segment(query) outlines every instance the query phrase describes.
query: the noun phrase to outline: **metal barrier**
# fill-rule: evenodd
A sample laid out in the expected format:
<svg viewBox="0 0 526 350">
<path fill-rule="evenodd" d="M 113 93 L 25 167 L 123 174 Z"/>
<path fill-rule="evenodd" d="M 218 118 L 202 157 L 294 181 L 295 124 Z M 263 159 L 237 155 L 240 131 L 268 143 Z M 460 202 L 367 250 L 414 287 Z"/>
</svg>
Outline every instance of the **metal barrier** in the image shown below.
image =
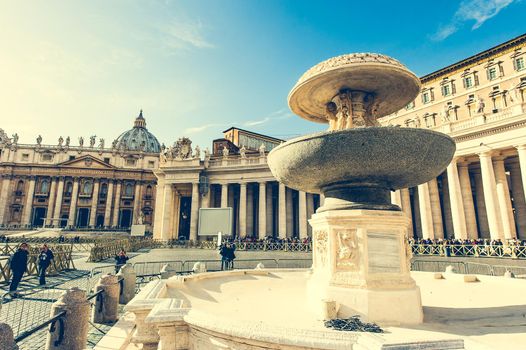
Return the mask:
<svg viewBox="0 0 526 350">
<path fill-rule="evenodd" d="M 499 265 L 493 265 L 484 263 L 463 261 L 454 261 L 446 260 L 442 261 L 434 260 L 427 260 L 419 259 L 417 260 L 413 260 L 411 264 L 411 270 L 414 271 L 439 272 L 444 272 L 447 266 L 453 266 L 453 267 L 457 273 L 466 274 L 475 274 L 493 276 L 503 276 L 506 271 L 514 273 L 517 277 L 526 278 L 526 267 Z"/>
<path fill-rule="evenodd" d="M 121 249 L 129 252 L 136 251 L 146 248 L 154 248 L 161 247 L 162 243 L 159 241 L 148 239 L 142 239 L 128 238 L 126 239 L 107 241 L 100 243 L 96 243 L 93 247 L 90 252 L 89 261 L 94 262 L 98 262 L 117 255 Z"/>
<path fill-rule="evenodd" d="M 502 245 L 480 244 L 417 244 L 412 244 L 412 251 L 414 255 L 454 256 L 483 257 L 510 258 L 517 259 L 526 258 L 526 246 L 515 244 Z"/>
</svg>

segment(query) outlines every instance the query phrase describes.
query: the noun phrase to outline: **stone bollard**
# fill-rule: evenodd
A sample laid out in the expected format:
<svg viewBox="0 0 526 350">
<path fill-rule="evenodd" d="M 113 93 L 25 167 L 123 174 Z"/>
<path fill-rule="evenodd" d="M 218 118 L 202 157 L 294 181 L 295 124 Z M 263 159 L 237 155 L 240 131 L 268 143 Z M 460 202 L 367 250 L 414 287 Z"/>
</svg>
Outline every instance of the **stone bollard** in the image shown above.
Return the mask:
<svg viewBox="0 0 526 350">
<path fill-rule="evenodd" d="M 337 306 L 336 301 L 332 300 L 328 300 L 324 299 L 323 301 L 322 299 L 322 316 L 323 320 L 329 320 L 336 319 L 337 317 Z"/>
<path fill-rule="evenodd" d="M 165 264 L 162 268 L 160 272 L 161 276 L 161 279 L 167 279 L 171 277 L 176 275 L 177 272 L 175 268 L 174 268 L 169 264 Z"/>
<path fill-rule="evenodd" d="M 122 267 L 117 275 L 118 280 L 121 280 L 120 285 L 120 289 L 119 304 L 127 304 L 135 296 L 136 282 L 136 277 L 137 275 L 131 263 L 128 263 Z"/>
<path fill-rule="evenodd" d="M 90 302 L 87 300 L 85 292 L 75 287 L 64 292 L 56 302 L 52 306 L 50 317 L 54 317 L 65 310 L 66 314 L 50 326 L 50 331 L 47 337 L 46 350 L 82 350 L 86 348 L 89 326 Z"/>
<path fill-rule="evenodd" d="M 508 270 L 506 270 L 504 274 L 504 277 L 507 278 L 515 278 L 515 274 L 512 272 Z"/>
<path fill-rule="evenodd" d="M 8 324 L 4 323 L 0 323 L 0 349 L 11 350 L 18 350 L 19 348 L 17 344 L 15 343 L 14 338 L 13 332 L 11 328 Z"/>
<path fill-rule="evenodd" d="M 101 290 L 105 291 L 98 295 L 92 312 L 92 322 L 97 323 L 108 323 L 115 322 L 118 318 L 118 309 L 120 286 L 118 282 L 117 276 L 108 274 L 100 278 L 100 279 L 95 288 L 95 293 Z"/>
<path fill-rule="evenodd" d="M 207 272 L 207 269 L 205 264 L 201 262 L 196 262 L 193 267 L 192 270 L 193 273 L 202 273 Z"/>
<path fill-rule="evenodd" d="M 446 267 L 445 272 L 446 273 L 456 273 L 455 268 L 452 266 L 450 265 Z"/>
<path fill-rule="evenodd" d="M 262 263 L 258 263 L 255 268 L 255 270 L 260 270 L 265 268 L 264 264 Z"/>
</svg>

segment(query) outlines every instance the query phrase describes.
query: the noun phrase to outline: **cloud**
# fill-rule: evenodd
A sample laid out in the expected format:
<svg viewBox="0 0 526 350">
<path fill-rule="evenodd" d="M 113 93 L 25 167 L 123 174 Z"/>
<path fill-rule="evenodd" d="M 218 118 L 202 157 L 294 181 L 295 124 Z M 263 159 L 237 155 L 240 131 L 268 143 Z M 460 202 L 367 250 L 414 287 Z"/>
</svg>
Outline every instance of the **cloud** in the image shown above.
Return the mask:
<svg viewBox="0 0 526 350">
<path fill-rule="evenodd" d="M 242 124 L 245 126 L 255 126 L 264 124 L 271 120 L 271 118 L 267 117 L 264 118 L 259 120 L 249 121 L 246 122 Z"/>
<path fill-rule="evenodd" d="M 256 126 L 261 125 L 274 120 L 281 120 L 290 118 L 293 116 L 291 112 L 284 108 L 282 109 L 281 109 L 271 113 L 267 116 L 261 119 L 257 120 L 248 121 L 243 123 L 243 126 L 247 127 L 248 126 Z"/>
<path fill-rule="evenodd" d="M 463 26 L 465 22 L 476 21 L 470 29 L 474 30 L 479 28 L 488 20 L 494 17 L 502 10 L 514 2 L 521 1 L 519 0 L 465 0 L 461 2 L 459 7 L 453 16 L 449 23 L 440 25 L 438 29 L 431 37 L 432 40 L 437 41 L 443 40 L 455 33 Z"/>
<path fill-rule="evenodd" d="M 210 124 L 206 124 L 199 126 L 195 127 L 191 127 L 184 130 L 184 133 L 187 134 L 194 134 L 199 133 L 209 128 L 218 126 L 221 124 L 212 123 L 208 123 Z"/>
<path fill-rule="evenodd" d="M 205 38 L 203 33 L 204 27 L 200 20 L 194 21 L 178 19 L 173 20 L 169 23 L 159 28 L 160 30 L 163 43 L 168 49 L 187 49 L 192 48 L 205 49 L 214 48 L 215 46 Z"/>
</svg>

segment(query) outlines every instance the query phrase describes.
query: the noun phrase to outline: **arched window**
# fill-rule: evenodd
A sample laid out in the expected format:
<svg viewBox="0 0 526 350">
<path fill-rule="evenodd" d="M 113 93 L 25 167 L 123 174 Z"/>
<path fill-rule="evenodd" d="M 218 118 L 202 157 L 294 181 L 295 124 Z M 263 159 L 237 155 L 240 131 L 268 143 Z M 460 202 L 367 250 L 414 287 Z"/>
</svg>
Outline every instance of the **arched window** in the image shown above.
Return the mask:
<svg viewBox="0 0 526 350">
<path fill-rule="evenodd" d="M 105 183 L 104 182 L 101 186 L 100 192 L 99 196 L 102 198 L 105 198 L 107 195 L 108 189 L 108 185 Z"/>
<path fill-rule="evenodd" d="M 146 195 L 151 196 L 152 194 L 152 186 L 150 185 L 148 185 L 146 189 Z"/>
<path fill-rule="evenodd" d="M 65 188 L 65 196 L 67 197 L 71 197 L 72 193 L 73 186 L 72 182 L 67 182 Z"/>
<path fill-rule="evenodd" d="M 24 188 L 24 181 L 20 180 L 21 181 L 18 181 L 16 189 L 17 192 L 22 192 Z"/>
<path fill-rule="evenodd" d="M 131 183 L 127 183 L 129 184 L 126 184 L 125 190 L 125 194 L 127 197 L 131 197 L 133 193 L 133 185 Z"/>
<path fill-rule="evenodd" d="M 40 192 L 43 193 L 47 193 L 49 189 L 49 181 L 45 179 L 41 182 L 40 188 Z"/>
<path fill-rule="evenodd" d="M 92 182 L 90 181 L 86 181 L 83 186 L 82 192 L 84 193 L 82 194 L 91 194 L 92 190 Z"/>
</svg>

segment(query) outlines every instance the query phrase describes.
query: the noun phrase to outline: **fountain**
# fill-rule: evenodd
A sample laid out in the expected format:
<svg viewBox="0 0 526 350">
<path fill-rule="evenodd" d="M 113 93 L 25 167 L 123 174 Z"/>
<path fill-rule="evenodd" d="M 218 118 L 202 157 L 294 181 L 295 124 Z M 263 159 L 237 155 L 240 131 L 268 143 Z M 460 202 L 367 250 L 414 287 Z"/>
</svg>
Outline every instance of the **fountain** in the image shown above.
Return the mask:
<svg viewBox="0 0 526 350">
<path fill-rule="evenodd" d="M 276 178 L 289 187 L 307 192 L 324 194 L 325 202 L 310 219 L 313 235 L 313 270 L 308 286 L 310 302 L 317 307 L 320 314 L 325 314 L 328 301 L 337 303 L 339 317 L 348 317 L 358 313 L 366 319 L 385 325 L 402 324 L 420 324 L 423 320 L 420 292 L 410 274 L 410 252 L 405 240 L 408 236 L 409 219 L 400 212 L 400 208 L 390 202 L 390 191 L 412 187 L 435 178 L 448 166 L 455 152 L 455 142 L 448 136 L 431 130 L 379 126 L 378 118 L 400 110 L 417 96 L 420 89 L 420 80 L 398 61 L 384 55 L 364 53 L 339 56 L 320 63 L 310 69 L 302 76 L 289 94 L 289 106 L 294 113 L 305 119 L 329 124 L 329 131 L 301 137 L 288 141 L 271 151 L 268 158 L 269 167 Z"/>
</svg>

